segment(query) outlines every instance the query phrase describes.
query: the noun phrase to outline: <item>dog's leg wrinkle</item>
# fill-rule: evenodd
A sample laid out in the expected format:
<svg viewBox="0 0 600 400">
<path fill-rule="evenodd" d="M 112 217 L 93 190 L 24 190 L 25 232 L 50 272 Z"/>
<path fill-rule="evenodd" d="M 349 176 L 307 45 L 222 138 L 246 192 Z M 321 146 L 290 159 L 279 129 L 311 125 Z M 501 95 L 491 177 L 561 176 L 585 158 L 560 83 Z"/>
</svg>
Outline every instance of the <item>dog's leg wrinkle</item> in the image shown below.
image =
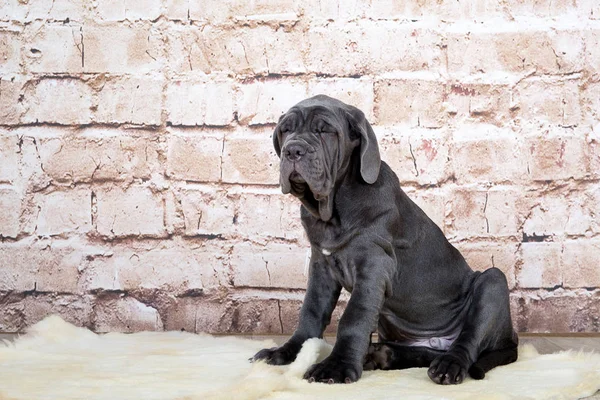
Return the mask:
<svg viewBox="0 0 600 400">
<path fill-rule="evenodd" d="M 471 292 L 472 300 L 464 326 L 459 336 L 446 353 L 438 357 L 432 362 L 428 372 L 429 377 L 438 384 L 457 384 L 462 382 L 466 376 L 468 371 L 472 370 L 474 378 L 484 378 L 485 373 L 496 366 L 516 361 L 516 349 L 518 340 L 512 326 L 509 302 L 509 293 L 505 275 L 496 268 L 491 268 L 478 275 L 474 281 Z"/>
</svg>

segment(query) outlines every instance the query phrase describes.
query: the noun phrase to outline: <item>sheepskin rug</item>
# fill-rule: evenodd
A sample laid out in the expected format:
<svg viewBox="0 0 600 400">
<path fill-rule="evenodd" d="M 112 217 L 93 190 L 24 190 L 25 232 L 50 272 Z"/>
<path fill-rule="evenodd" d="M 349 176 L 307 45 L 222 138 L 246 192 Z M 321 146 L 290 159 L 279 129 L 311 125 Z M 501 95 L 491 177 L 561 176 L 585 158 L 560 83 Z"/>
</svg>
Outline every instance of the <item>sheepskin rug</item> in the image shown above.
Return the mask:
<svg viewBox="0 0 600 400">
<path fill-rule="evenodd" d="M 577 399 L 594 394 L 600 387 L 600 355 L 568 352 L 540 356 L 532 346 L 522 346 L 519 362 L 492 370 L 483 381 L 469 379 L 459 386 L 438 386 L 430 381 L 424 369 L 365 372 L 359 382 L 346 385 L 310 384 L 300 378 L 306 369 L 328 355 L 332 347 L 318 338 L 306 342 L 296 361 L 289 366 L 275 367 L 260 363 L 251 364 L 247 359 L 260 349 L 276 345 L 269 341 L 258 341 L 229 337 L 216 337 L 179 332 L 147 332 L 132 334 L 114 333 L 99 335 L 67 323 L 54 315 L 31 327 L 26 335 L 0 346 L 0 400 L 136 399 L 152 400 L 189 399 L 230 399 L 243 400 L 266 399 L 444 399 L 502 400 L 507 399 Z"/>
</svg>

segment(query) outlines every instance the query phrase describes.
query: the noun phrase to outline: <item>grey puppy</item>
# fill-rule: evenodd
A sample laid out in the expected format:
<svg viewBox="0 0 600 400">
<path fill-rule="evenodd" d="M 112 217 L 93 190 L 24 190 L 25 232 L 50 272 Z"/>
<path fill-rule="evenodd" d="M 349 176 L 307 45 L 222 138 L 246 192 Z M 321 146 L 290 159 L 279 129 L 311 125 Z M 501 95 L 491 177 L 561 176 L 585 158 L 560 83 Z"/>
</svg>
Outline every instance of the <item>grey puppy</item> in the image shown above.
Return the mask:
<svg viewBox="0 0 600 400">
<path fill-rule="evenodd" d="M 323 335 L 343 287 L 352 294 L 339 323 L 336 343 L 329 357 L 309 369 L 303 377 L 311 382 L 348 383 L 358 380 L 364 370 L 428 367 L 428 376 L 437 384 L 459 384 L 468 375 L 481 380 L 491 368 L 516 361 L 518 339 L 511 322 L 508 287 L 505 275 L 496 268 L 474 273 L 458 250 L 449 243 L 440 229 L 402 190 L 396 175 L 381 159 L 375 135 L 362 111 L 335 99 L 321 95 L 301 101 L 281 117 L 273 135 L 273 144 L 280 159 L 280 183 L 284 194 L 290 193 L 301 200 L 301 219 L 311 245 L 311 259 L 308 285 L 297 328 L 292 337 L 281 347 L 261 350 L 252 358 L 276 365 L 288 364 L 294 360 L 305 340 Z M 376 330 L 379 335 L 379 343 L 371 343 L 370 336 Z"/>
</svg>

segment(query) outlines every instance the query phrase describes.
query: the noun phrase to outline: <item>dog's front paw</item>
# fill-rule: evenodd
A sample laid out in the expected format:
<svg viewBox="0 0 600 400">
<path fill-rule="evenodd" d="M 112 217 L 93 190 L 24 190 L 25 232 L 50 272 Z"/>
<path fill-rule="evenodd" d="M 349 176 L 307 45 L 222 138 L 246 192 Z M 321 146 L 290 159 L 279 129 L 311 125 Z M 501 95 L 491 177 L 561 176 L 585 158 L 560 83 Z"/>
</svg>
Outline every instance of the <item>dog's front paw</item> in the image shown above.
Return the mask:
<svg viewBox="0 0 600 400">
<path fill-rule="evenodd" d="M 298 353 L 300 349 L 300 346 L 285 343 L 284 346 L 261 350 L 252 357 L 250 361 L 254 362 L 255 361 L 264 360 L 267 364 L 274 365 L 285 365 L 289 364 L 295 360 Z"/>
<path fill-rule="evenodd" d="M 467 374 L 468 366 L 465 361 L 454 355 L 450 354 L 444 354 L 433 360 L 428 371 L 428 375 L 432 381 L 438 384 L 446 385 L 453 384 L 461 384 Z"/>
<path fill-rule="evenodd" d="M 304 379 L 306 379 L 310 382 L 339 383 L 349 383 L 356 382 L 360 377 L 362 373 L 362 366 L 359 364 L 350 363 L 342 361 L 340 358 L 333 355 L 331 355 L 320 363 L 312 365 L 304 375 Z"/>
</svg>

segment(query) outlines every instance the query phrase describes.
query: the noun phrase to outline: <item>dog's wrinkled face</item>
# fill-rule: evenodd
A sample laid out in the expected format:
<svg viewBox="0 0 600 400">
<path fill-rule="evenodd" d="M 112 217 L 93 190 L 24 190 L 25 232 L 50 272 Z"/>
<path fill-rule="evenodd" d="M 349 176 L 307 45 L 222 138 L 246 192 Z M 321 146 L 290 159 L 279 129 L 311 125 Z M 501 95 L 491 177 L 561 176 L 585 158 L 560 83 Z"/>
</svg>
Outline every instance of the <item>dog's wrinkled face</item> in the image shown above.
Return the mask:
<svg viewBox="0 0 600 400">
<path fill-rule="evenodd" d="M 274 146 L 281 159 L 280 168 L 280 183 L 284 194 L 290 193 L 302 200 L 309 210 L 325 221 L 331 218 L 333 202 L 333 190 L 340 174 L 346 171 L 354 149 L 360 145 L 361 151 L 361 174 L 366 183 L 372 183 L 376 180 L 379 170 L 379 154 L 374 134 L 361 111 L 338 100 L 323 95 L 319 95 L 300 102 L 282 116 L 275 130 L 273 137 Z"/>
<path fill-rule="evenodd" d="M 281 146 L 280 183 L 284 194 L 291 193 L 299 197 L 303 195 L 308 188 L 317 201 L 326 197 L 333 189 L 335 171 L 339 168 L 340 145 L 348 145 L 351 140 L 344 140 L 347 129 L 333 111 L 317 106 L 303 108 L 295 107 L 285 114 L 279 125 L 279 138 Z"/>
</svg>

